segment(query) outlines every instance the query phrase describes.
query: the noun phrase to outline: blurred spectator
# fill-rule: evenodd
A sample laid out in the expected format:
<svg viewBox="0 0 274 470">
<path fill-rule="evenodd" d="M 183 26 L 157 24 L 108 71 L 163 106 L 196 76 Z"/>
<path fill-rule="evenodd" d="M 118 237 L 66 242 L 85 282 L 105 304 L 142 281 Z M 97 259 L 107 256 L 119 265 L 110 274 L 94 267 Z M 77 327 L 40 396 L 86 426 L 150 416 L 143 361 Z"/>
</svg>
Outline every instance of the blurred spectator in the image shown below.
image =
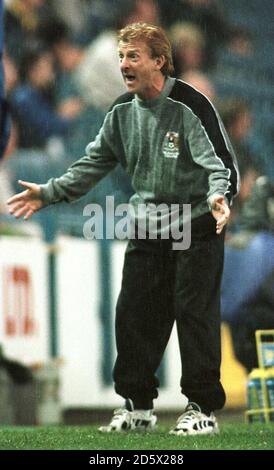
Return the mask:
<svg viewBox="0 0 274 470">
<path fill-rule="evenodd" d="M 123 0 L 68 0 L 60 0 L 57 2 L 52 1 L 52 5 L 55 11 L 56 17 L 62 20 L 66 25 L 72 34 L 77 34 L 81 39 L 83 46 L 87 46 L 93 40 L 103 31 L 109 29 L 113 29 L 115 24 L 117 15 L 124 11 L 123 5 L 130 4 L 132 0 L 127 0 L 127 3 Z"/>
<path fill-rule="evenodd" d="M 19 75 L 17 67 L 14 60 L 10 57 L 6 51 L 4 51 L 3 58 L 3 64 L 5 80 L 5 93 L 8 100 L 18 84 L 19 80 Z M 17 148 L 18 144 L 18 129 L 16 124 L 14 120 L 10 118 L 10 134 L 6 149 L 4 153 L 4 159 L 6 159 L 11 155 L 12 155 Z"/>
<path fill-rule="evenodd" d="M 105 1 L 103 0 L 95 1 L 97 0 L 68 0 L 58 0 L 58 2 L 51 0 L 51 4 L 54 14 L 55 20 L 59 20 L 66 25 L 66 27 L 72 34 L 76 33 L 80 33 L 84 31 L 86 26 L 87 20 L 89 18 L 91 11 L 96 11 L 96 4 L 100 5 L 104 5 Z M 104 8 L 105 12 L 110 9 Z M 98 15 L 96 16 L 99 23 Z"/>
<path fill-rule="evenodd" d="M 157 0 L 93 0 L 89 2 L 89 12 L 87 7 L 85 21 L 82 28 L 76 32 L 80 34 L 84 45 L 89 45 L 98 35 L 107 30 L 119 29 L 121 24 L 126 24 L 124 18 L 127 18 L 127 23 L 131 23 L 142 20 L 151 23 L 155 23 L 155 18 L 158 17 L 158 7 Z"/>
<path fill-rule="evenodd" d="M 216 101 L 216 91 L 213 83 L 206 74 L 203 73 L 198 71 L 192 70 L 194 71 L 189 71 L 183 74 L 182 74 L 180 78 L 191 85 L 203 94 L 213 103 Z"/>
<path fill-rule="evenodd" d="M 27 39 L 34 38 L 41 24 L 45 17 L 50 15 L 50 10 L 48 5 L 45 0 L 9 0 L 5 6 L 4 16 L 5 38 L 5 42 L 8 54 L 16 61 L 17 65 L 20 61 L 24 43 Z"/>
<path fill-rule="evenodd" d="M 79 38 L 75 35 L 71 35 L 67 27 L 63 21 L 57 20 L 45 22 L 41 28 L 39 34 L 40 38 L 48 45 L 55 58 L 55 64 L 57 68 L 54 86 L 55 92 L 55 97 L 59 106 L 58 110 L 60 113 L 72 118 L 77 117 L 82 111 L 84 107 L 84 103 L 81 98 L 78 83 L 75 77 L 75 73 L 85 54 L 85 50 Z"/>
<path fill-rule="evenodd" d="M 233 87 L 233 83 L 238 83 L 238 86 L 242 85 L 243 87 L 246 82 L 248 88 L 252 82 L 256 82 L 257 78 L 256 76 L 255 51 L 255 45 L 254 38 L 250 32 L 243 27 L 231 26 L 229 36 L 225 46 L 218 50 L 216 66 L 212 72 L 216 78 L 223 82 L 229 82 Z M 250 68 L 254 68 L 253 72 L 251 76 L 246 76 Z"/>
<path fill-rule="evenodd" d="M 239 56 L 246 57 L 253 55 L 254 51 L 253 38 L 250 32 L 242 27 L 234 26 L 230 28 L 229 38 L 225 47 L 233 53 Z"/>
<path fill-rule="evenodd" d="M 204 50 L 205 48 L 205 38 L 200 28 L 190 23 L 181 22 L 175 24 L 170 31 L 170 38 L 173 50 L 174 58 L 175 75 L 178 77 L 183 73 L 193 70 L 199 70 L 203 69 L 205 60 Z"/>
<path fill-rule="evenodd" d="M 9 96 L 15 88 L 18 83 L 19 79 L 19 76 L 17 67 L 15 61 L 10 57 L 6 51 L 4 51 L 3 58 L 3 62 L 5 81 L 5 92 L 7 97 L 10 97 Z"/>
<path fill-rule="evenodd" d="M 169 27 L 178 21 L 189 22 L 198 27 L 202 32 L 205 38 L 206 43 L 205 48 L 205 65 L 208 67 L 212 67 L 215 63 L 215 55 L 218 48 L 225 44 L 230 34 L 230 24 L 228 23 L 219 1 L 215 0 L 172 0 L 172 7 L 170 0 L 158 0 L 161 10 L 161 21 L 165 27 Z"/>
<path fill-rule="evenodd" d="M 233 223 L 237 224 L 237 215 L 241 207 L 250 194 L 253 186 L 261 171 L 256 159 L 252 154 L 247 143 L 247 138 L 252 126 L 252 116 L 249 106 L 245 100 L 238 98 L 223 100 L 219 107 L 220 113 L 225 127 L 229 136 L 237 157 L 241 179 L 241 186 L 239 194 L 232 209 L 230 228 L 233 229 Z"/>
<path fill-rule="evenodd" d="M 122 27 L 126 24 L 136 23 L 140 21 L 153 24 L 155 25 L 159 23 L 159 11 L 157 2 L 154 0 L 131 0 L 130 13 L 127 16 L 126 23 L 124 19 L 118 23 L 118 29 L 122 23 Z M 121 9 L 117 14 L 118 19 L 121 14 Z M 121 5 L 123 7 L 124 0 Z M 130 4 L 130 2 L 126 3 Z"/>
<path fill-rule="evenodd" d="M 252 115 L 248 103 L 244 100 L 240 98 L 231 98 L 223 101 L 220 105 L 220 110 L 225 127 L 229 135 L 237 153 L 237 156 L 241 173 L 243 174 L 247 168 L 251 166 L 255 167 L 254 158 L 249 153 L 245 142 L 252 126 Z"/>
<path fill-rule="evenodd" d="M 66 159 L 71 161 L 78 157 L 84 150 L 85 142 L 90 141 L 95 137 L 101 126 L 104 116 L 103 112 L 97 109 L 92 105 L 88 104 L 79 85 L 78 75 L 81 64 L 85 57 L 85 49 L 82 43 L 82 39 L 80 35 L 70 33 L 63 21 L 55 20 L 44 24 L 42 29 L 39 34 L 46 42 L 52 51 L 55 57 L 55 63 L 57 70 L 54 86 L 54 94 L 56 107 L 59 113 L 64 114 L 68 117 L 74 118 L 74 122 L 69 134 L 65 136 L 64 140 L 66 151 Z"/>
<path fill-rule="evenodd" d="M 50 91 L 55 78 L 53 63 L 53 57 L 50 51 L 40 42 L 36 41 L 32 41 L 26 45 L 21 61 L 19 70 L 22 83 L 15 89 L 10 98 L 10 102 L 12 113 L 17 123 L 19 132 L 19 147 L 24 148 L 29 147 L 44 148 L 49 138 L 53 136 L 64 136 L 69 130 L 72 121 L 71 116 L 61 115 L 56 112 L 50 100 Z"/>
<path fill-rule="evenodd" d="M 255 233 L 264 230 L 271 232 L 274 236 L 274 183 L 264 176 L 260 176 L 256 181 L 249 197 L 242 208 L 240 215 L 240 227 L 241 231 L 247 231 Z M 274 253 L 271 254 L 274 260 Z"/>
</svg>

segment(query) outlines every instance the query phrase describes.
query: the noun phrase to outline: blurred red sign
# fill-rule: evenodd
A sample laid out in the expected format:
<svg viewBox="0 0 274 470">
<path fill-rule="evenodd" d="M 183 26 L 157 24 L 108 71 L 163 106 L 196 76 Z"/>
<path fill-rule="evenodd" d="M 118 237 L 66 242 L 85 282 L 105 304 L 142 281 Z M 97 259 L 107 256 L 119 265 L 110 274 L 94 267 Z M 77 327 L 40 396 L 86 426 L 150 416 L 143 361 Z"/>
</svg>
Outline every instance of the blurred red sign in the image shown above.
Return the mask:
<svg viewBox="0 0 274 470">
<path fill-rule="evenodd" d="M 31 276 L 28 267 L 13 265 L 15 266 L 5 266 L 3 276 L 3 301 L 4 323 L 4 333 L 8 336 L 32 336 L 35 332 L 35 325 L 33 303 L 33 292 Z"/>
</svg>

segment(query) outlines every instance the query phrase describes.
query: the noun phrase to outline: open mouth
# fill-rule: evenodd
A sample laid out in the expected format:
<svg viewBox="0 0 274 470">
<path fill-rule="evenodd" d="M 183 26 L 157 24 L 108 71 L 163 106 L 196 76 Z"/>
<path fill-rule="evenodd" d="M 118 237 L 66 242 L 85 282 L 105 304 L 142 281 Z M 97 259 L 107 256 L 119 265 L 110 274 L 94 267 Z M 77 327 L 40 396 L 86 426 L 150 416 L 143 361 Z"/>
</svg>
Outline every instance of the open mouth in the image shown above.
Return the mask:
<svg viewBox="0 0 274 470">
<path fill-rule="evenodd" d="M 124 74 L 124 79 L 126 83 L 130 83 L 135 82 L 133 81 L 137 78 L 133 75 L 129 74 Z"/>
</svg>

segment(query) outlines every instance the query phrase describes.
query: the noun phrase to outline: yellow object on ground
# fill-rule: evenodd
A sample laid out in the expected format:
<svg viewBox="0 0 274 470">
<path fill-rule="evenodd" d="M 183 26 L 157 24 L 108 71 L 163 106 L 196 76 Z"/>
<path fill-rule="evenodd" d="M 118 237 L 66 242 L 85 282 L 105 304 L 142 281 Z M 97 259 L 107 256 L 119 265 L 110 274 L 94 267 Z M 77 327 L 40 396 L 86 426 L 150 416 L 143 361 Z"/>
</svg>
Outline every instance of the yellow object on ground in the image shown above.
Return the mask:
<svg viewBox="0 0 274 470">
<path fill-rule="evenodd" d="M 221 379 L 227 396 L 226 405 L 227 408 L 242 408 L 246 406 L 246 392 L 247 374 L 245 369 L 235 357 L 231 335 L 229 326 L 225 323 L 222 323 L 221 335 L 222 339 L 222 356 Z"/>
</svg>

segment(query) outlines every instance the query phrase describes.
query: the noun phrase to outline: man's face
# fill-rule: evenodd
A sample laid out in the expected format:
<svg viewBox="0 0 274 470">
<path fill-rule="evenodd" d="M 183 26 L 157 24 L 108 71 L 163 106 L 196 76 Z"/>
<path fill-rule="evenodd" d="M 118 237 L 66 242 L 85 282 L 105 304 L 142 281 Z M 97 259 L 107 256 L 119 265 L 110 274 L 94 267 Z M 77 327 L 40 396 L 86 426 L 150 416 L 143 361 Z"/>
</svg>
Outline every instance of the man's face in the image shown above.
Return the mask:
<svg viewBox="0 0 274 470">
<path fill-rule="evenodd" d="M 149 47 L 143 42 L 126 43 L 120 42 L 118 49 L 120 64 L 120 68 L 126 85 L 129 92 L 134 93 L 144 99 L 153 98 L 156 94 L 154 85 L 156 73 L 157 74 L 161 73 L 157 64 L 157 58 L 152 58 Z"/>
</svg>

